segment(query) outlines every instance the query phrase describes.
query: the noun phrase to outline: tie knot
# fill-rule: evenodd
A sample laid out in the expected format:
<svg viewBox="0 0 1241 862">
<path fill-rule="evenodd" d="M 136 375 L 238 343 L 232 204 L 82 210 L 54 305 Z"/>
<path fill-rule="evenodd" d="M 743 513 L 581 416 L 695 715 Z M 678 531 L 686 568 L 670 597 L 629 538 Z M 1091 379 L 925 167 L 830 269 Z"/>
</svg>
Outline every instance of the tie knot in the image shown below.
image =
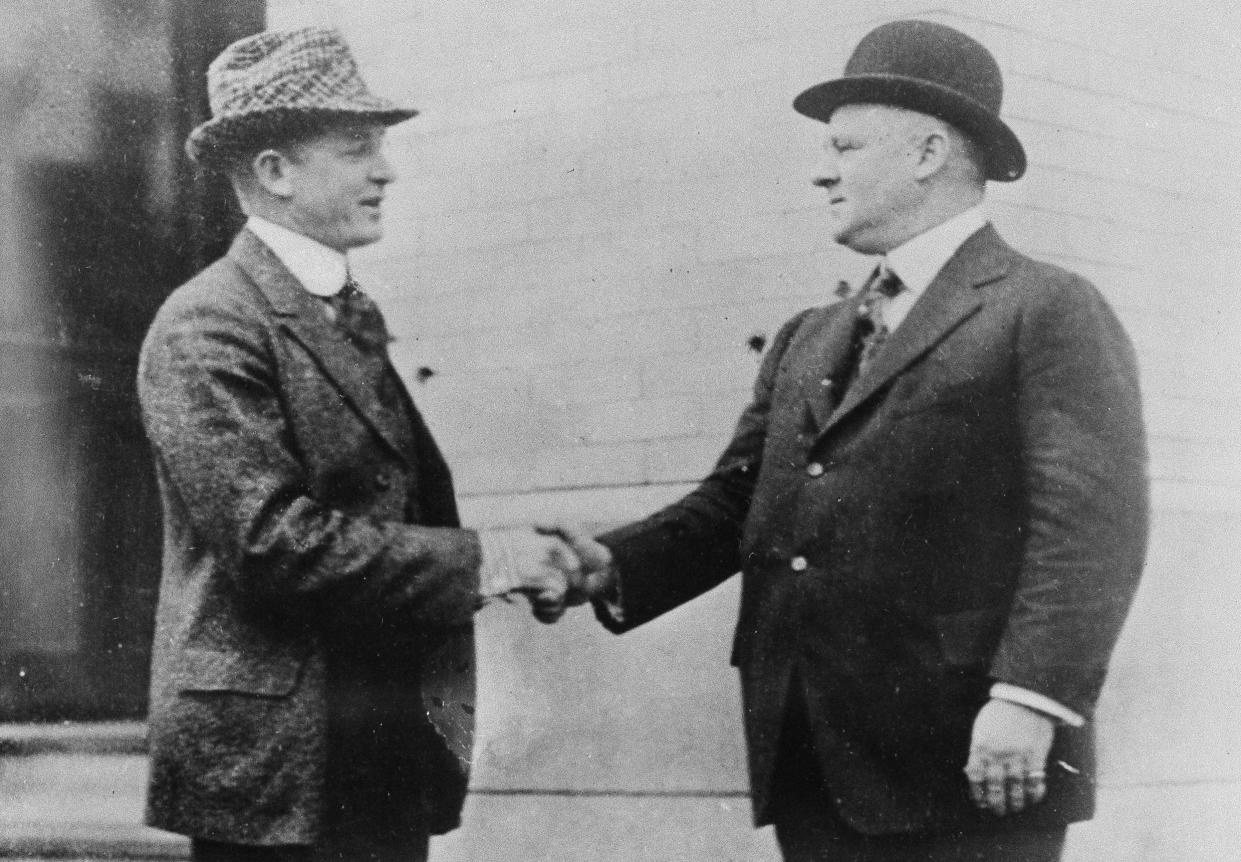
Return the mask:
<svg viewBox="0 0 1241 862">
<path fill-rule="evenodd" d="M 381 313 L 374 301 L 362 291 L 350 274 L 341 290 L 327 300 L 336 313 L 336 322 L 353 340 L 366 347 L 373 349 L 382 349 L 393 340 L 388 332 Z"/>
<path fill-rule="evenodd" d="M 861 291 L 861 302 L 857 310 L 859 318 L 869 321 L 875 327 L 883 327 L 882 312 L 886 302 L 899 294 L 905 287 L 899 277 L 882 265 L 872 273 Z"/>
<path fill-rule="evenodd" d="M 351 274 L 347 274 L 346 279 L 344 284 L 338 292 L 338 296 L 344 299 L 352 299 L 363 293 L 358 283 Z"/>
<path fill-rule="evenodd" d="M 892 298 L 898 295 L 905 287 L 903 283 L 897 275 L 890 270 L 883 268 L 879 272 L 878 276 L 873 285 L 873 290 L 886 297 Z"/>
</svg>

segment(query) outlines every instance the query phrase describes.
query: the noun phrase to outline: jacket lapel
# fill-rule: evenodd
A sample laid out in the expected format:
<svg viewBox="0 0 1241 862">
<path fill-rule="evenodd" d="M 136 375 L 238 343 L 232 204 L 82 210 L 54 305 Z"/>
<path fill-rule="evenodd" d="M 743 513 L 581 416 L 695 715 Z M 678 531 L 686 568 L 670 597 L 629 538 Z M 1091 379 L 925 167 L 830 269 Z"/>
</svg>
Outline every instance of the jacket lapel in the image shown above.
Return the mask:
<svg viewBox="0 0 1241 862">
<path fill-rule="evenodd" d="M 976 288 L 1003 277 L 1011 266 L 1011 252 L 989 223 L 966 240 L 931 283 L 897 330 L 888 340 L 865 375 L 854 382 L 826 422 L 819 424 L 823 435 L 922 357 L 966 319 L 983 305 L 982 299 Z"/>
<path fill-rule="evenodd" d="M 818 350 L 818 362 L 813 364 L 812 373 L 807 376 L 803 386 L 806 408 L 812 430 L 817 433 L 827 425 L 836 406 L 838 389 L 848 385 L 849 370 L 846 366 L 853 343 L 858 310 L 863 298 L 860 293 L 831 307 L 835 314 L 828 313 L 819 324 L 819 331 L 810 333 L 806 341 Z"/>
<path fill-rule="evenodd" d="M 324 374 L 337 388 L 357 413 L 398 455 L 407 460 L 404 449 L 383 420 L 384 412 L 374 387 L 370 386 L 357 350 L 342 331 L 329 320 L 319 300 L 306 291 L 272 251 L 250 231 L 243 230 L 234 242 L 228 254 L 246 273 L 269 301 L 283 328 L 314 357 Z"/>
</svg>

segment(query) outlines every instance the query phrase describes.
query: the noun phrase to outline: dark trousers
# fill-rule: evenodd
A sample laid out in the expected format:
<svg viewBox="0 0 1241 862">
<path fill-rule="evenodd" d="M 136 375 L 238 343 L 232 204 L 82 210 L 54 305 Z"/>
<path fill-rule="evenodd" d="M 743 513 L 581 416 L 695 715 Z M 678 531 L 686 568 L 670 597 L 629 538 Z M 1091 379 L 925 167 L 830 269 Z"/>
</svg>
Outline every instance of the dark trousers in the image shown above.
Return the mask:
<svg viewBox="0 0 1241 862">
<path fill-rule="evenodd" d="M 974 833 L 923 833 L 870 836 L 857 832 L 840 818 L 815 753 L 799 682 L 794 679 L 789 715 L 782 733 L 772 806 L 776 837 L 786 862 L 1059 862 L 1065 838 L 1066 828 L 1012 830 Z"/>
<path fill-rule="evenodd" d="M 1038 830 L 1019 830 L 989 833 L 948 833 L 868 836 L 855 832 L 836 817 L 834 807 L 826 800 L 821 804 L 790 811 L 776 819 L 775 832 L 785 862 L 1060 862 L 1066 829 Z"/>
<path fill-rule="evenodd" d="M 298 845 L 286 846 L 257 846 L 233 844 L 202 839 L 192 839 L 192 857 L 193 862 L 309 862 L 313 859 L 312 848 Z"/>
<path fill-rule="evenodd" d="M 428 853 L 426 842 L 420 847 L 406 837 L 398 842 L 383 842 L 364 835 L 330 837 L 315 847 L 300 845 L 268 846 L 241 845 L 198 839 L 192 841 L 192 862 L 426 862 Z"/>
</svg>

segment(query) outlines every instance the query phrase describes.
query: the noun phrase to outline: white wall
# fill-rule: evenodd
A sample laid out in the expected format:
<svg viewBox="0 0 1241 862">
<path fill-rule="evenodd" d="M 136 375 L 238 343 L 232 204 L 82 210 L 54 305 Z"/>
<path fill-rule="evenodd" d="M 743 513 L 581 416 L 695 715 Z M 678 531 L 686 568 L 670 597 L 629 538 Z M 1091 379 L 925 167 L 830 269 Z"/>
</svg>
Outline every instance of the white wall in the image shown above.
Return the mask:
<svg viewBox="0 0 1241 862">
<path fill-rule="evenodd" d="M 271 0 L 271 25 L 334 22 L 350 37 L 376 90 L 412 101 L 424 114 L 390 133 L 400 181 L 389 193 L 388 239 L 360 256 L 358 266 L 399 336 L 394 355 L 454 467 L 468 519 L 477 526 L 565 514 L 599 524 L 639 515 L 680 493 L 709 467 L 744 401 L 758 360 L 745 343 L 869 268 L 866 261 L 831 246 L 822 195 L 809 185 L 823 128 L 790 110 L 797 91 L 839 73 L 854 42 L 877 21 L 917 13 L 971 32 L 995 52 L 1006 74 L 1005 116 L 1024 141 L 1032 163 L 1025 180 L 990 191 L 993 220 L 1015 246 L 1090 276 L 1117 307 L 1141 353 L 1157 502 L 1150 568 L 1101 705 L 1104 795 L 1099 820 L 1074 831 L 1071 858 L 1199 862 L 1234 858 L 1239 760 L 1235 562 L 1241 550 L 1241 434 L 1235 288 L 1238 252 L 1238 15 L 1202 4 L 915 2 L 775 0 L 505 0 L 303 2 Z M 437 846 L 442 859 L 772 859 L 770 836 L 749 831 L 735 682 L 725 660 L 736 596 L 734 584 L 621 640 L 603 634 L 584 613 L 546 631 L 512 607 L 482 614 L 483 710 L 475 794 L 463 830 Z M 420 365 L 436 372 L 425 385 L 412 382 Z"/>
</svg>

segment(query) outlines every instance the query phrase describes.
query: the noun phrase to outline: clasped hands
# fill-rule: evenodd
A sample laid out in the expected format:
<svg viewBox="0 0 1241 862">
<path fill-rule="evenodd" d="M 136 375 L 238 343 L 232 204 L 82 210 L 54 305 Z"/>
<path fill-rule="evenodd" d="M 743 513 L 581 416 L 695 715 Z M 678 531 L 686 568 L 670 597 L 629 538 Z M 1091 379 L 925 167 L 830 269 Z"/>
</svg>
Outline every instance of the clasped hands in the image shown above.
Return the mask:
<svg viewBox="0 0 1241 862">
<path fill-rule="evenodd" d="M 534 616 L 543 623 L 555 623 L 567 608 L 582 604 L 610 590 L 615 577 L 612 567 L 612 556 L 609 550 L 575 525 L 557 522 L 536 525 L 533 531 L 512 531 L 508 547 L 511 587 L 506 595 L 516 594 L 523 595 L 529 600 Z"/>
</svg>

